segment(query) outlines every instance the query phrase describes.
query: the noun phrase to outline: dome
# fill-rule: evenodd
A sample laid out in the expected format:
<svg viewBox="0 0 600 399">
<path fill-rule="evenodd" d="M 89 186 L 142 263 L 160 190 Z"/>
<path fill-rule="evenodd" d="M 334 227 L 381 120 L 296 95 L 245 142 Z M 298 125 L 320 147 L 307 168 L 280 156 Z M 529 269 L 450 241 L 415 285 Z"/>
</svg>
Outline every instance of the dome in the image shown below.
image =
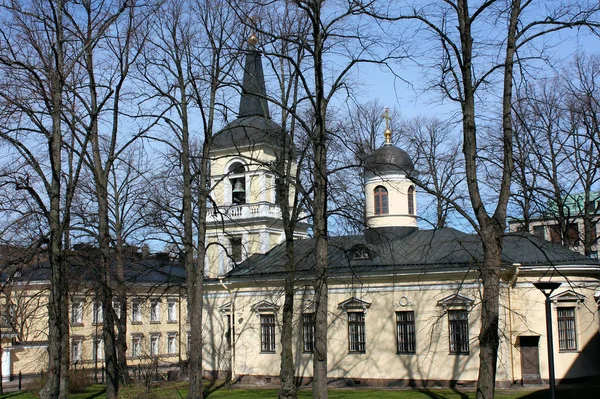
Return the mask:
<svg viewBox="0 0 600 399">
<path fill-rule="evenodd" d="M 228 124 L 213 137 L 212 150 L 216 150 L 238 148 L 246 148 L 261 145 L 268 145 L 276 148 L 280 148 L 284 145 L 283 141 L 285 136 L 282 127 L 270 119 L 263 116 L 254 115 L 239 118 Z"/>
<path fill-rule="evenodd" d="M 409 174 L 414 171 L 414 164 L 410 157 L 406 152 L 395 146 L 391 145 L 384 145 L 367 156 L 364 161 L 364 168 L 365 172 L 369 172 L 377 174 L 390 173 L 400 173 Z"/>
</svg>

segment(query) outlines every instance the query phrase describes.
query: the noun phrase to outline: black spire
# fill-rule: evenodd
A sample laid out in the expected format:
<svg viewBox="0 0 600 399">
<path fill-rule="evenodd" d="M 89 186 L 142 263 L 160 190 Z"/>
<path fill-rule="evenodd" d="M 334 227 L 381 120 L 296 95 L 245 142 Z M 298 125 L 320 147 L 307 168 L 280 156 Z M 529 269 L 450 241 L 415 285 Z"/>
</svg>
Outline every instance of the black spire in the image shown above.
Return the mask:
<svg viewBox="0 0 600 399">
<path fill-rule="evenodd" d="M 266 96 L 266 90 L 261 58 L 260 52 L 255 47 L 256 41 L 251 39 L 256 37 L 253 35 L 249 41 L 250 45 L 246 56 L 243 81 L 242 92 L 238 116 L 239 118 L 251 116 L 260 116 L 270 119 Z"/>
</svg>

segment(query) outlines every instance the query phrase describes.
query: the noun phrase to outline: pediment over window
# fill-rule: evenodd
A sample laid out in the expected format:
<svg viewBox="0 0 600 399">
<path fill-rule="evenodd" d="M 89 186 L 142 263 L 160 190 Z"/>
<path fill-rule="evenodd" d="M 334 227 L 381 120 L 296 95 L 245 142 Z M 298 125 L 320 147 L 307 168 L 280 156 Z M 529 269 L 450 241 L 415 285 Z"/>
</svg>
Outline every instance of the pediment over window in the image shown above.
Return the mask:
<svg viewBox="0 0 600 399">
<path fill-rule="evenodd" d="M 371 305 L 371 303 L 355 297 L 352 297 L 338 304 L 338 308 L 341 308 L 347 310 L 353 310 L 360 309 L 364 310 L 369 308 Z"/>
<path fill-rule="evenodd" d="M 252 306 L 252 311 L 259 313 L 274 313 L 278 311 L 279 307 L 278 305 L 274 303 L 269 301 L 264 300 L 257 303 Z"/>
<path fill-rule="evenodd" d="M 454 309 L 468 309 L 474 304 L 474 300 L 466 296 L 459 294 L 452 294 L 438 301 L 437 305 L 442 307 L 445 309 L 449 308 Z"/>
<path fill-rule="evenodd" d="M 555 303 L 569 302 L 573 302 L 578 304 L 584 302 L 586 298 L 585 296 L 572 290 L 569 290 L 556 294 L 550 297 L 551 301 Z"/>
</svg>

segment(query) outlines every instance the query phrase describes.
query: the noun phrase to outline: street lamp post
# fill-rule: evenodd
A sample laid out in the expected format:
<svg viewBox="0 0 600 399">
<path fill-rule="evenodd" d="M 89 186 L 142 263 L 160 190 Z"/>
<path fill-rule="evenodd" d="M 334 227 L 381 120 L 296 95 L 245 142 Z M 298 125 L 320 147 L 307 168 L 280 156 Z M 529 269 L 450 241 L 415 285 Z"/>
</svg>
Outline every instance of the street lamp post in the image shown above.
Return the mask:
<svg viewBox="0 0 600 399">
<path fill-rule="evenodd" d="M 562 284 L 558 282 L 538 282 L 533 284 L 536 288 L 540 290 L 545 296 L 546 323 L 547 329 L 548 362 L 549 366 L 549 373 L 550 395 L 551 399 L 555 399 L 555 385 L 554 362 L 554 355 L 552 331 L 552 325 L 551 304 L 550 297 L 553 291 L 557 289 Z"/>
</svg>

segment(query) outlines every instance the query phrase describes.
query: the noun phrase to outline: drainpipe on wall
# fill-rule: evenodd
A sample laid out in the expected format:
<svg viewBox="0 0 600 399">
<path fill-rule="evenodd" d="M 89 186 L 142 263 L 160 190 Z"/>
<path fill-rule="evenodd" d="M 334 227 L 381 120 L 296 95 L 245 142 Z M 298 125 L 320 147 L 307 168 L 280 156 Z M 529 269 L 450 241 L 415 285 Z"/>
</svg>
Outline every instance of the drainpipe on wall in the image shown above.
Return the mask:
<svg viewBox="0 0 600 399">
<path fill-rule="evenodd" d="M 521 263 L 514 263 L 515 271 L 508 285 L 508 310 L 509 332 L 509 336 L 511 340 L 510 345 L 511 372 L 511 380 L 513 384 L 516 381 L 515 376 L 514 353 L 514 345 L 512 341 L 513 330 L 512 323 L 512 313 L 511 294 L 512 288 L 514 288 L 516 284 L 520 270 Z"/>
<path fill-rule="evenodd" d="M 230 353 L 230 361 L 231 381 L 234 381 L 236 377 L 235 374 L 235 347 L 236 343 L 235 334 L 235 324 L 234 313 L 235 309 L 234 302 L 234 297 L 233 293 L 223 281 L 224 276 L 218 276 L 219 284 L 229 293 L 230 297 L 229 316 L 230 324 L 230 340 L 231 344 Z"/>
</svg>

